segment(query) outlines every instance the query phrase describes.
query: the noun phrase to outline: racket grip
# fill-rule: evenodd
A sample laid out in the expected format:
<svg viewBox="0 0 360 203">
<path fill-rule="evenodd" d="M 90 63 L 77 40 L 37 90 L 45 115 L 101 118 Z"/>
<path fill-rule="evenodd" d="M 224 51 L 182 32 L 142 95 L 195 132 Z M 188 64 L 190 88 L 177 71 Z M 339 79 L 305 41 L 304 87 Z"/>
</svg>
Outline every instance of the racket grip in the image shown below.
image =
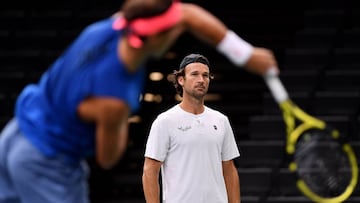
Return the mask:
<svg viewBox="0 0 360 203">
<path fill-rule="evenodd" d="M 264 76 L 264 79 L 268 87 L 276 102 L 279 104 L 289 99 L 289 96 L 278 75 L 277 69 L 273 68 L 270 68 Z"/>
</svg>

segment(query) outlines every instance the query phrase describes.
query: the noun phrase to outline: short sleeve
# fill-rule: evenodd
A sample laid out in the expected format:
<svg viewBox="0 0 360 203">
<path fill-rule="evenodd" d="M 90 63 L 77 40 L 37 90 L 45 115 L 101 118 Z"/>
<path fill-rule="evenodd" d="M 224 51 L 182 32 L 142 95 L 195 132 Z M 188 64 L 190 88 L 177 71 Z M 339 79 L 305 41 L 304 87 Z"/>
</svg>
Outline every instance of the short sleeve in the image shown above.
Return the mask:
<svg viewBox="0 0 360 203">
<path fill-rule="evenodd" d="M 162 162 L 165 160 L 170 143 L 170 137 L 169 135 L 167 126 L 166 121 L 167 120 L 162 117 L 157 117 L 157 118 L 153 123 L 151 127 L 146 145 L 145 153 L 145 157 L 151 158 Z"/>
<path fill-rule="evenodd" d="M 227 117 L 225 117 L 224 121 L 225 133 L 222 150 L 222 159 L 223 161 L 227 161 L 235 158 L 240 156 L 240 155 L 235 138 L 233 130 Z"/>
</svg>

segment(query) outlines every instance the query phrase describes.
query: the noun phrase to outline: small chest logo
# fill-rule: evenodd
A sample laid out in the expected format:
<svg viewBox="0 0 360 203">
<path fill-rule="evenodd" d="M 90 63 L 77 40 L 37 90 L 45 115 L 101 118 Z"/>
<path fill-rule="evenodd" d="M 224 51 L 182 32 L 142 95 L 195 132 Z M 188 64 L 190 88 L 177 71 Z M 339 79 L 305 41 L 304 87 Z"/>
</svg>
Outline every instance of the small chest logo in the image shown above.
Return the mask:
<svg viewBox="0 0 360 203">
<path fill-rule="evenodd" d="M 183 127 L 178 127 L 178 130 L 180 130 L 184 132 L 192 128 L 190 127 L 192 126 L 187 126 Z"/>
<path fill-rule="evenodd" d="M 217 130 L 217 126 L 215 125 L 213 125 L 213 127 L 216 131 Z"/>
</svg>

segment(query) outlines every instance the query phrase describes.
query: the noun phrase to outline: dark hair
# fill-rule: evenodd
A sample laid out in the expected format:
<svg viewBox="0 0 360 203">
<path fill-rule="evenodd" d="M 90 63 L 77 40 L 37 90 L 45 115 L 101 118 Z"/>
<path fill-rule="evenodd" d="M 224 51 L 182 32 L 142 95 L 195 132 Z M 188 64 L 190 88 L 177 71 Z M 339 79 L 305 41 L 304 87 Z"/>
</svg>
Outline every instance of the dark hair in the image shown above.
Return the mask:
<svg viewBox="0 0 360 203">
<path fill-rule="evenodd" d="M 185 76 L 185 70 L 186 66 L 192 63 L 201 63 L 207 65 L 210 69 L 210 64 L 207 58 L 204 56 L 200 54 L 189 54 L 183 58 L 177 71 L 175 70 L 173 71 L 173 75 L 176 77 L 173 77 L 172 81 L 177 93 L 181 96 L 183 95 L 183 90 L 181 85 L 179 85 L 178 81 L 178 77 L 183 76 Z M 211 74 L 210 79 L 213 79 L 213 77 Z"/>
<path fill-rule="evenodd" d="M 145 18 L 158 15 L 164 12 L 169 8 L 173 1 L 174 0 L 127 0 L 123 5 L 121 9 L 124 14 L 124 16 L 127 21 L 131 21 L 138 18 Z"/>
</svg>

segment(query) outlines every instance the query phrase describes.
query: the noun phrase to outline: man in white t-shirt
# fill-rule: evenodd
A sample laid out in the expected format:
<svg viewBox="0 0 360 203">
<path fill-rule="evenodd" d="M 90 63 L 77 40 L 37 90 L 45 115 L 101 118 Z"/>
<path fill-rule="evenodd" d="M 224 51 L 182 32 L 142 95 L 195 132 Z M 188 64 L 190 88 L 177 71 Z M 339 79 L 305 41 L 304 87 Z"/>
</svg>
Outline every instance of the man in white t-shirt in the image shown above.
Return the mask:
<svg viewBox="0 0 360 203">
<path fill-rule="evenodd" d="M 174 84 L 177 91 L 182 98 L 181 102 L 158 116 L 152 124 L 146 146 L 144 167 L 142 180 L 146 203 L 160 203 L 160 186 L 159 175 L 161 170 L 162 196 L 162 202 L 171 203 L 240 203 L 240 186 L 238 173 L 233 160 L 240 156 L 234 134 L 227 116 L 204 105 L 204 98 L 207 93 L 211 77 L 208 59 L 201 54 L 189 54 L 182 60 L 179 70 L 174 72 L 175 77 Z"/>
</svg>

